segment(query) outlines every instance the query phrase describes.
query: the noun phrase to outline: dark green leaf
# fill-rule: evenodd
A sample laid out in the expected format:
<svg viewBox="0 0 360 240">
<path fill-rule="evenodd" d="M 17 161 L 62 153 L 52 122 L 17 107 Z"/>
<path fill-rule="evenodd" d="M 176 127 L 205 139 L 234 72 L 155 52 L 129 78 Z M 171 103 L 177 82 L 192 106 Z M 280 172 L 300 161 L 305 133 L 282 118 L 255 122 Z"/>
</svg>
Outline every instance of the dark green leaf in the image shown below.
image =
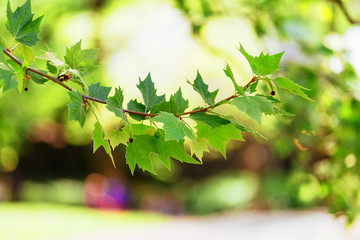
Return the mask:
<svg viewBox="0 0 360 240">
<path fill-rule="evenodd" d="M 274 80 L 280 88 L 286 89 L 293 93 L 302 97 L 307 100 L 314 101 L 308 97 L 301 89 L 310 90 L 306 88 L 299 85 L 295 83 L 291 80 L 285 78 L 279 77 Z"/>
<path fill-rule="evenodd" d="M 106 101 L 111 90 L 111 87 L 107 87 L 101 86 L 99 82 L 98 83 L 90 85 L 89 88 L 89 96 L 94 97 L 98 99 Z"/>
<path fill-rule="evenodd" d="M 162 122 L 164 125 L 165 137 L 165 141 L 175 140 L 178 141 L 182 139 L 184 139 L 185 136 L 189 138 L 194 140 L 195 138 L 194 134 L 193 133 L 190 128 L 185 125 L 181 120 L 173 115 L 173 114 L 165 112 L 160 112 L 158 116 L 155 117 L 151 120 L 158 122 Z"/>
<path fill-rule="evenodd" d="M 82 76 L 86 76 L 90 74 L 98 68 L 94 63 L 98 54 L 99 50 L 97 49 L 81 49 L 81 39 L 80 41 L 71 47 L 66 49 L 66 53 L 64 57 L 66 64 L 70 66 L 70 68 L 78 70 L 81 74 Z"/>
<path fill-rule="evenodd" d="M 114 96 L 109 98 L 107 102 L 107 109 L 112 112 L 118 117 L 119 117 L 123 120 L 128 124 L 130 124 L 127 119 L 122 107 L 123 101 L 123 93 L 120 87 L 115 89 L 115 93 Z"/>
<path fill-rule="evenodd" d="M 243 139 L 240 131 L 232 124 L 223 125 L 220 127 L 214 129 L 207 125 L 200 122 L 197 122 L 197 127 L 196 125 L 198 139 L 199 138 L 203 138 L 207 140 L 212 147 L 218 151 L 226 158 L 226 146 L 227 142 L 231 139 L 234 139 L 243 141 Z"/>
<path fill-rule="evenodd" d="M 171 112 L 171 107 L 170 102 L 166 101 L 166 99 L 164 99 L 161 103 L 157 104 L 154 105 L 151 109 L 150 113 L 158 113 L 162 111 L 167 112 Z"/>
<path fill-rule="evenodd" d="M 151 79 L 151 77 L 150 72 L 145 79 L 142 82 L 140 78 L 139 79 L 139 85 L 137 85 L 137 87 L 140 91 L 142 95 L 146 107 L 146 111 L 150 111 L 155 104 L 159 104 L 160 103 L 165 99 L 165 95 L 157 96 L 156 91 L 156 90 L 154 87 L 154 83 Z"/>
<path fill-rule="evenodd" d="M 127 105 L 127 109 L 133 111 L 145 113 L 145 105 L 141 103 L 137 102 L 136 98 L 135 100 L 130 100 L 128 104 Z M 129 113 L 132 118 L 138 121 L 141 121 L 145 119 L 146 118 L 140 115 Z"/>
<path fill-rule="evenodd" d="M 28 71 L 28 75 L 31 77 L 31 81 L 32 79 L 34 83 L 42 85 L 49 81 L 49 80 L 37 74 L 30 71 Z M 42 72 L 46 73 L 45 71 Z"/>
<path fill-rule="evenodd" d="M 230 121 L 221 117 L 217 115 L 209 114 L 202 112 L 197 112 L 199 113 L 190 114 L 190 118 L 196 121 L 201 121 L 209 126 L 213 128 L 219 127 L 230 123 Z"/>
<path fill-rule="evenodd" d="M 86 118 L 85 111 L 85 104 L 83 103 L 83 99 L 81 94 L 79 92 L 75 91 L 68 92 L 68 93 L 71 99 L 71 103 L 68 105 L 69 111 L 69 121 L 73 120 L 78 121 L 81 127 L 83 127 Z"/>
<path fill-rule="evenodd" d="M 103 146 L 106 152 L 111 159 L 114 167 L 116 168 L 114 160 L 112 154 L 109 142 L 108 141 L 104 139 L 104 132 L 102 127 L 100 123 L 98 122 L 96 122 L 94 126 L 95 127 L 93 133 L 93 152 L 95 153 L 97 149 L 101 146 Z"/>
<path fill-rule="evenodd" d="M 260 55 L 259 56 L 255 57 L 252 56 L 247 53 L 241 44 L 240 45 L 239 50 L 245 57 L 248 61 L 254 74 L 258 75 L 259 76 L 263 76 L 268 75 L 273 73 L 279 69 L 278 65 L 279 65 L 281 58 L 284 53 L 284 52 L 272 55 L 266 54 L 265 56 L 263 52 L 262 51 Z"/>
<path fill-rule="evenodd" d="M 255 91 L 256 93 L 256 89 L 258 85 L 259 81 L 256 81 L 250 85 L 250 94 L 254 93 Z"/>
<path fill-rule="evenodd" d="M 216 90 L 213 92 L 209 92 L 208 87 L 203 81 L 203 80 L 198 70 L 197 74 L 196 79 L 195 78 L 193 85 L 190 81 L 186 81 L 191 85 L 192 85 L 194 90 L 199 93 L 205 102 L 209 105 L 211 105 L 215 103 L 215 99 L 218 92 L 218 90 Z"/>
<path fill-rule="evenodd" d="M 7 9 L 7 20 L 5 23 L 7 29 L 15 39 L 17 41 L 31 47 L 39 42 L 38 35 L 40 31 L 39 27 L 43 16 L 40 17 L 34 20 L 33 19 L 34 14 L 31 13 L 31 5 L 30 0 L 26 0 L 25 4 L 15 10 L 15 12 L 12 12 L 9 0 L 8 2 Z"/>
<path fill-rule="evenodd" d="M 243 87 L 239 86 L 236 82 L 232 71 L 228 63 L 226 63 L 226 65 L 224 69 L 224 73 L 230 78 L 233 84 L 236 91 L 241 95 L 245 95 L 245 93 Z"/>
<path fill-rule="evenodd" d="M 199 164 L 201 163 L 197 161 L 188 154 L 186 152 L 184 145 L 184 140 L 180 140 L 179 142 L 173 140 L 169 141 L 165 141 L 165 137 L 164 133 L 160 130 L 160 136 L 157 141 L 157 148 L 159 153 L 159 157 L 160 159 L 169 170 L 171 169 L 170 161 L 170 157 L 171 157 L 181 162 L 191 163 L 195 164 Z"/>
<path fill-rule="evenodd" d="M 157 138 L 153 136 L 147 135 L 135 135 L 132 142 L 128 144 L 126 151 L 126 163 L 128 164 L 132 174 L 134 174 L 135 167 L 137 165 L 142 169 L 150 172 L 156 174 L 152 164 L 152 160 L 157 154 L 157 148 L 156 144 Z"/>
<path fill-rule="evenodd" d="M 181 88 L 179 88 L 177 92 L 173 95 L 171 95 L 170 100 L 171 113 L 172 113 L 176 115 L 180 115 L 185 112 L 185 111 L 188 107 L 188 100 L 185 100 L 182 95 Z"/>
<path fill-rule="evenodd" d="M 240 110 L 244 112 L 259 123 L 260 126 L 262 118 L 262 113 L 273 114 L 274 112 L 273 106 L 272 102 L 267 99 L 267 98 L 257 95 L 255 96 L 244 96 L 235 98 L 231 100 L 231 104 L 235 106 Z"/>
<path fill-rule="evenodd" d="M 52 65 L 53 64 L 49 61 L 47 61 L 47 68 L 49 72 L 53 74 L 57 74 L 58 72 L 58 70 L 56 66 Z"/>
</svg>

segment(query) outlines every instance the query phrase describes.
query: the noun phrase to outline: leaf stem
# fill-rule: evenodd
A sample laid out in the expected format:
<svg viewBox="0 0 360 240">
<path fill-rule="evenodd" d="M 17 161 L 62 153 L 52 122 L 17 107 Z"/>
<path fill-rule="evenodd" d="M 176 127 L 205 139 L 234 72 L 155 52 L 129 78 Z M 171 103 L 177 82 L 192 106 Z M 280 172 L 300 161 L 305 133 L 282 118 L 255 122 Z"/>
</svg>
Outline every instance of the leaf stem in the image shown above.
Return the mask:
<svg viewBox="0 0 360 240">
<path fill-rule="evenodd" d="M 205 112 L 222 104 L 230 100 L 239 96 L 241 96 L 237 93 L 233 94 L 233 95 L 218 102 L 203 108 L 198 109 L 182 113 L 182 114 L 176 116 L 178 117 L 185 116 L 183 115 L 188 115 L 200 112 Z M 27 70 L 39 75 L 52 81 L 60 85 L 69 91 L 75 91 L 74 89 L 60 81 L 58 78 L 54 77 L 42 72 L 37 69 L 30 67 Z M 147 113 L 134 111 L 125 109 L 123 109 L 123 112 L 142 116 L 147 117 L 154 117 L 158 115 L 158 114 Z M 15 62 L 19 65 L 22 66 L 23 63 L 16 57 L 7 49 L 3 49 L 3 53 L 5 54 Z M 107 102 L 103 100 L 93 97 L 82 94 L 83 99 L 90 100 L 103 104 L 107 104 Z M 259 77 L 255 76 L 245 85 L 244 85 L 243 89 L 246 90 L 250 84 L 255 82 L 259 79 L 257 78 Z"/>
</svg>

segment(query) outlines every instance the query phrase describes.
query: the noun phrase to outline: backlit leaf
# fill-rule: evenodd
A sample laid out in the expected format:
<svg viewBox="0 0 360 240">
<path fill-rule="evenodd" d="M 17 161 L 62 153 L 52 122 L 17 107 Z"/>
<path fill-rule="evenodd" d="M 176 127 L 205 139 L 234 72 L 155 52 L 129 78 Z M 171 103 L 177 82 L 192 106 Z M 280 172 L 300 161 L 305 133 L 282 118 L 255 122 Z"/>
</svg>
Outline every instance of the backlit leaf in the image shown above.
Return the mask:
<svg viewBox="0 0 360 240">
<path fill-rule="evenodd" d="M 21 54 L 22 54 L 25 60 L 26 61 L 30 63 L 31 62 L 35 62 L 34 52 L 33 52 L 32 48 L 29 47 L 23 44 L 18 44 L 16 48 L 17 51 Z"/>
<path fill-rule="evenodd" d="M 295 83 L 291 80 L 286 78 L 279 77 L 274 80 L 280 88 L 286 89 L 291 92 L 302 97 L 307 100 L 312 101 L 314 101 L 308 97 L 301 89 L 310 90 L 306 88 L 299 85 Z"/>
<path fill-rule="evenodd" d="M 66 53 L 64 57 L 65 61 L 65 62 L 70 68 L 78 70 L 81 74 L 82 76 L 86 76 L 90 74 L 98 68 L 98 66 L 94 64 L 95 61 L 99 51 L 98 49 L 81 49 L 81 39 L 79 42 L 69 48 L 66 49 Z"/>
<path fill-rule="evenodd" d="M 260 56 L 254 57 L 248 54 L 241 44 L 240 43 L 239 50 L 245 57 L 248 61 L 254 74 L 255 74 L 259 76 L 263 76 L 268 75 L 273 73 L 279 69 L 279 65 L 281 58 L 284 53 L 284 52 L 272 55 L 266 54 L 265 56 L 263 52 L 259 55 Z"/>
<path fill-rule="evenodd" d="M 111 144 L 112 149 L 114 149 L 120 144 L 127 145 L 129 140 L 129 136 L 126 132 L 117 130 L 109 130 L 106 135 L 105 138 L 106 140 L 107 138 L 110 142 L 110 146 Z"/>
<path fill-rule="evenodd" d="M 230 102 L 240 110 L 244 112 L 250 117 L 257 121 L 260 126 L 262 119 L 262 113 L 273 114 L 274 112 L 273 106 L 272 102 L 267 99 L 267 98 L 257 95 L 255 96 L 243 96 L 232 99 Z"/>
<path fill-rule="evenodd" d="M 58 59 L 58 58 L 54 52 L 50 51 L 46 51 L 43 55 L 37 56 L 37 58 L 49 61 L 51 64 L 52 65 L 56 67 L 62 67 L 64 64 L 64 62 Z"/>
<path fill-rule="evenodd" d="M 224 73 L 230 78 L 233 84 L 236 91 L 237 92 L 241 95 L 245 95 L 245 93 L 243 87 L 242 87 L 237 84 L 232 71 L 228 63 L 226 63 L 226 65 L 224 69 Z"/>
<path fill-rule="evenodd" d="M 174 140 L 178 141 L 182 139 L 184 139 L 185 136 L 189 138 L 194 140 L 195 138 L 194 134 L 193 133 L 190 128 L 185 125 L 181 120 L 173 115 L 173 114 L 165 112 L 160 112 L 158 116 L 154 117 L 152 120 L 157 122 L 161 122 L 164 124 L 165 138 L 166 141 Z"/>
</svg>

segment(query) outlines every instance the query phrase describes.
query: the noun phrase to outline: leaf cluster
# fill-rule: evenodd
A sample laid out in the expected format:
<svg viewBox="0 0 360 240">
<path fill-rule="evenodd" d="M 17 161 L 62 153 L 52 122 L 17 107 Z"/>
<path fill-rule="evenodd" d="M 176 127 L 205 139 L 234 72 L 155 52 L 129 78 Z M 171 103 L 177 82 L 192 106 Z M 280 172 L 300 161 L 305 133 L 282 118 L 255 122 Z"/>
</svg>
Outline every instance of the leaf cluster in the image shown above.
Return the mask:
<svg viewBox="0 0 360 240">
<path fill-rule="evenodd" d="M 242 86 L 238 84 L 229 64 L 225 66 L 224 73 L 232 81 L 234 88 L 234 94 L 227 98 L 219 101 L 216 99 L 219 89 L 211 92 L 198 71 L 194 80 L 188 82 L 204 101 L 204 105 L 189 110 L 189 101 L 185 99 L 180 88 L 167 99 L 165 95 L 158 94 L 150 73 L 143 79 L 139 79 L 137 86 L 143 99 L 131 99 L 124 108 L 124 99 L 123 90 L 119 87 L 115 88 L 111 96 L 112 87 L 101 86 L 99 82 L 88 86 L 85 78 L 97 69 L 96 60 L 99 50 L 95 49 L 81 49 L 81 41 L 67 49 L 62 61 L 49 48 L 36 58 L 32 48 L 37 42 L 42 16 L 34 20 L 29 0 L 25 4 L 19 7 L 13 12 L 8 1 L 6 27 L 17 44 L 15 48 L 7 45 L 5 40 L 2 40 L 5 54 L 0 54 L 0 85 L 4 92 L 11 89 L 21 89 L 21 81 L 31 80 L 36 83 L 43 84 L 49 79 L 69 90 L 70 103 L 68 107 L 69 113 L 69 121 L 74 120 L 79 122 L 80 127 L 84 126 L 88 112 L 95 114 L 94 110 L 96 102 L 106 104 L 107 110 L 113 113 L 126 126 L 120 129 L 112 129 L 105 131 L 97 117 L 93 132 L 93 152 L 102 146 L 115 165 L 112 153 L 118 145 L 123 144 L 126 148 L 126 161 L 133 175 L 137 165 L 141 169 L 155 174 L 154 162 L 159 161 L 171 170 L 171 159 L 194 164 L 201 164 L 204 151 L 209 151 L 209 147 L 219 152 L 226 158 L 226 146 L 230 139 L 243 141 L 243 132 L 252 132 L 258 136 L 262 136 L 245 123 L 231 114 L 221 115 L 214 110 L 224 104 L 231 104 L 261 125 L 263 114 L 272 115 L 290 115 L 276 106 L 281 102 L 278 95 L 273 96 L 278 87 L 285 89 L 308 100 L 311 100 L 303 91 L 303 87 L 286 78 L 278 77 L 272 80 L 271 75 L 277 71 L 283 52 L 273 55 L 262 53 L 258 56 L 252 57 L 240 44 L 239 51 L 247 60 L 254 75 L 247 85 Z M 35 62 L 35 58 L 46 61 L 47 70 L 40 70 L 41 74 L 32 68 Z M 257 87 L 260 81 L 264 82 L 271 91 L 270 95 L 259 94 Z M 77 83 L 81 88 L 77 90 L 63 84 L 67 82 Z M 22 57 L 23 63 L 11 55 L 12 50 Z M 185 142 L 189 143 L 190 151 L 187 150 Z"/>
</svg>

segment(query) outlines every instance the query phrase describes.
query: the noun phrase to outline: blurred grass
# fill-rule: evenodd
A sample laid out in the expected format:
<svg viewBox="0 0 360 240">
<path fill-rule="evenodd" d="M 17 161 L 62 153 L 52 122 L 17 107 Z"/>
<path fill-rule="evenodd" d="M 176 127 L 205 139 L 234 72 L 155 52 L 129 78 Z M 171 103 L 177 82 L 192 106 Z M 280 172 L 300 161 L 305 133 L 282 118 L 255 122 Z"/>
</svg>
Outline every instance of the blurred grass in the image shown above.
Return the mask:
<svg viewBox="0 0 360 240">
<path fill-rule="evenodd" d="M 143 224 L 160 222 L 169 219 L 169 217 L 150 213 L 129 211 L 123 211 L 99 210 L 76 206 L 70 206 L 38 203 L 34 204 L 24 203 L 0 203 L 0 239 L 8 239 L 15 240 L 22 239 L 33 240 L 63 239 L 67 237 L 91 231 L 96 231 L 109 228 L 116 228 L 121 226 Z"/>
</svg>

